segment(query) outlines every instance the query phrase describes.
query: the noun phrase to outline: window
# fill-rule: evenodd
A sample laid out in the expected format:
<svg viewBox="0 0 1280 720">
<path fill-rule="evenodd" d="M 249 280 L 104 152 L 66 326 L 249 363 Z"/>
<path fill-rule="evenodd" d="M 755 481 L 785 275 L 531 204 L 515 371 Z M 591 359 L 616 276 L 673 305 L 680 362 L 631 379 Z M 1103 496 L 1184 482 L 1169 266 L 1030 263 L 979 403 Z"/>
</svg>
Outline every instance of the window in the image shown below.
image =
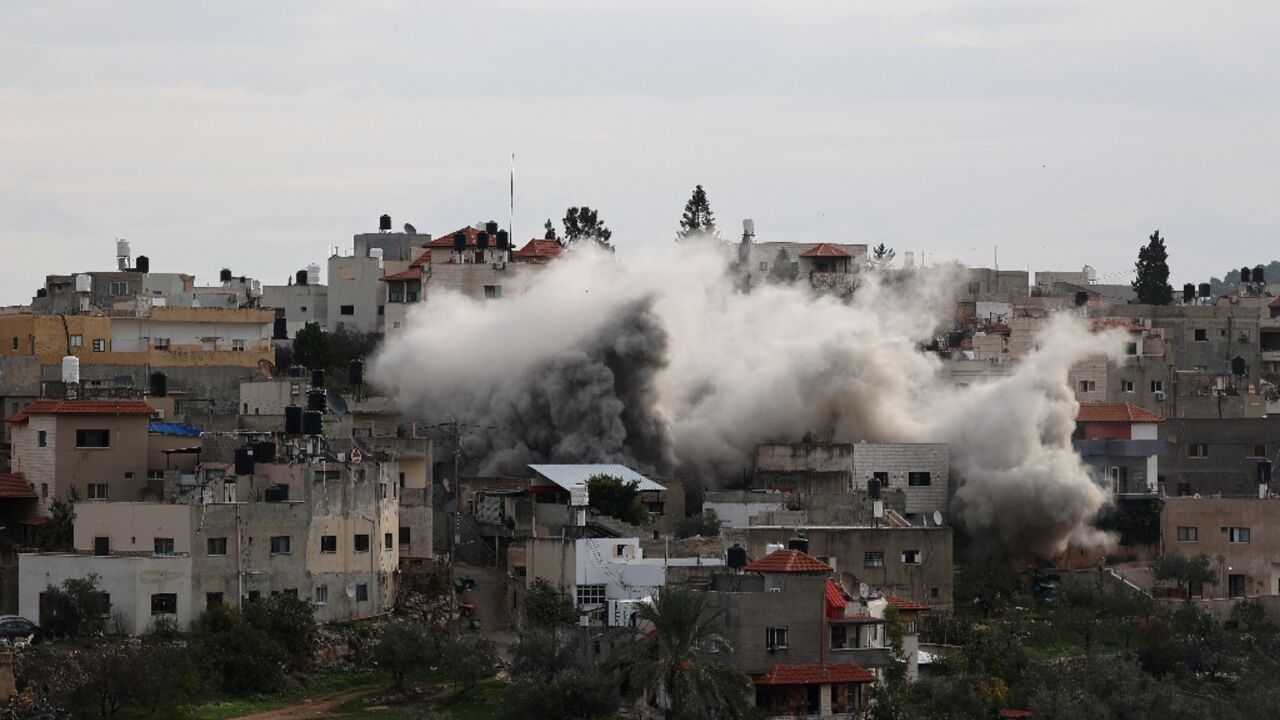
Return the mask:
<svg viewBox="0 0 1280 720">
<path fill-rule="evenodd" d="M 1207 330 L 1202 328 L 1194 329 L 1194 342 L 1208 342 L 1207 335 Z"/>
<path fill-rule="evenodd" d="M 908 472 L 908 485 L 912 487 L 929 486 L 931 483 L 931 476 L 930 472 Z"/>
<path fill-rule="evenodd" d="M 1135 391 L 1134 386 L 1134 382 L 1131 380 L 1121 380 L 1120 386 L 1121 392 L 1131 393 Z"/>
<path fill-rule="evenodd" d="M 401 472 L 398 475 L 398 483 L 400 488 L 406 488 L 406 477 L 405 473 Z"/>
<path fill-rule="evenodd" d="M 106 343 L 105 339 L 94 339 L 92 342 L 92 350 L 95 352 L 105 352 L 106 348 Z"/>
<path fill-rule="evenodd" d="M 127 282 L 121 281 L 111 281 L 109 286 L 110 288 L 110 294 L 114 296 L 127 296 L 129 293 L 129 287 Z"/>
<path fill-rule="evenodd" d="M 328 590 L 327 586 L 317 586 L 314 590 L 314 602 L 318 605 L 323 605 L 327 603 L 328 594 Z"/>
<path fill-rule="evenodd" d="M 1163 392 L 1163 382 L 1160 380 L 1152 380 L 1150 384 L 1150 389 L 1152 393 L 1159 392 Z"/>
<path fill-rule="evenodd" d="M 289 554 L 291 551 L 291 536 L 272 536 L 270 539 L 270 552 L 273 554 Z"/>
<path fill-rule="evenodd" d="M 246 343 L 244 339 L 232 339 L 231 343 L 231 347 L 232 351 L 237 351 L 241 352 L 245 351 L 246 347 Z"/>
<path fill-rule="evenodd" d="M 1231 527 L 1229 530 L 1229 542 L 1234 543 L 1250 543 L 1250 528 L 1244 527 Z"/>
<path fill-rule="evenodd" d="M 1181 542 L 1194 542 L 1198 541 L 1198 527 L 1179 526 L 1177 529 L 1177 540 Z"/>
<path fill-rule="evenodd" d="M 207 541 L 207 554 L 210 556 L 225 556 L 227 553 L 227 538 L 222 537 L 210 538 Z"/>
<path fill-rule="evenodd" d="M 1180 482 L 1177 486 L 1177 496 L 1182 497 L 1189 497 L 1193 494 L 1191 484 L 1186 482 Z"/>
<path fill-rule="evenodd" d="M 19 349 L 19 337 L 12 337 L 12 349 L 16 351 Z"/>
<path fill-rule="evenodd" d="M 773 626 L 766 628 L 766 644 L 769 649 L 786 649 L 788 646 L 788 626 Z"/>
<path fill-rule="evenodd" d="M 47 431 L 42 430 L 37 432 L 37 443 L 39 447 L 47 447 Z"/>
<path fill-rule="evenodd" d="M 903 550 L 901 556 L 901 562 L 904 564 L 920 564 L 921 560 L 921 554 L 919 550 Z"/>
<path fill-rule="evenodd" d="M 151 595 L 151 615 L 174 614 L 177 612 L 177 595 L 173 593 L 161 593 Z"/>
<path fill-rule="evenodd" d="M 68 341 L 69 347 L 74 348 L 78 348 L 82 347 L 83 343 L 83 336 L 79 334 L 73 334 L 69 336 Z"/>
<path fill-rule="evenodd" d="M 361 602 L 368 601 L 368 585 L 361 583 L 356 585 L 356 601 Z"/>
<path fill-rule="evenodd" d="M 1079 392 L 1093 392 L 1096 388 L 1096 382 L 1092 380 L 1079 380 Z"/>
<path fill-rule="evenodd" d="M 248 592 L 247 598 L 250 603 L 259 599 L 261 595 L 260 591 L 252 590 Z"/>
<path fill-rule="evenodd" d="M 153 345 L 155 350 L 160 351 L 166 351 L 170 349 L 170 339 L 168 338 L 158 337 L 153 339 Z"/>
<path fill-rule="evenodd" d="M 1138 344 L 1135 342 L 1130 342 L 1126 344 L 1125 351 L 1127 355 L 1138 355 Z"/>
<path fill-rule="evenodd" d="M 323 535 L 320 540 L 320 551 L 323 553 L 337 553 L 337 539 L 335 535 Z"/>
<path fill-rule="evenodd" d="M 1242 574 L 1230 574 L 1228 577 L 1228 596 L 1234 598 L 1242 598 L 1246 596 L 1246 577 Z"/>
<path fill-rule="evenodd" d="M 48 483 L 41 483 L 41 498 L 48 498 Z"/>
<path fill-rule="evenodd" d="M 761 261 L 759 264 L 759 272 L 766 272 L 768 269 L 768 261 Z"/>
<path fill-rule="evenodd" d="M 91 483 L 87 485 L 87 495 L 89 500 L 108 500 L 108 486 L 104 483 Z"/>
<path fill-rule="evenodd" d="M 1257 457 L 1261 458 L 1267 456 L 1266 448 L 1265 444 L 1254 444 L 1252 450 L 1251 457 Z"/>
<path fill-rule="evenodd" d="M 884 553 L 881 551 L 869 551 L 864 553 L 864 567 L 873 568 L 884 567 Z"/>
<path fill-rule="evenodd" d="M 96 536 L 94 539 L 94 556 L 106 556 L 110 554 L 110 538 L 105 536 Z"/>
<path fill-rule="evenodd" d="M 370 548 L 370 536 L 367 534 L 358 534 L 354 536 L 354 548 L 356 552 L 368 552 Z"/>
<path fill-rule="evenodd" d="M 341 305 L 339 311 L 340 315 L 349 316 L 354 316 L 354 305 Z"/>
<path fill-rule="evenodd" d="M 298 597 L 298 591 L 295 587 L 291 589 L 286 589 L 282 591 L 282 594 L 287 597 L 296 598 Z"/>
<path fill-rule="evenodd" d="M 606 585 L 600 585 L 580 585 L 576 586 L 576 598 L 578 606 L 594 606 L 606 604 Z"/>
<path fill-rule="evenodd" d="M 335 482 L 340 479 L 340 471 L 336 470 L 319 470 L 314 471 L 313 478 L 315 482 L 323 482 L 330 481 Z"/>
<path fill-rule="evenodd" d="M 1208 457 L 1208 445 L 1203 443 L 1193 443 L 1188 445 L 1187 456 L 1193 458 L 1203 458 Z"/>
<path fill-rule="evenodd" d="M 224 604 L 224 594 L 220 592 L 210 592 L 206 594 L 206 609 L 214 609 Z"/>
<path fill-rule="evenodd" d="M 499 285 L 486 285 L 484 289 L 486 299 L 500 299 L 502 296 L 502 287 Z"/>
<path fill-rule="evenodd" d="M 154 555 L 171 555 L 175 554 L 175 543 L 173 538 L 164 538 L 158 537 L 153 540 L 154 546 Z"/>
<path fill-rule="evenodd" d="M 388 550 L 393 549 L 394 545 L 394 534 L 389 532 L 384 534 L 384 549 Z"/>
<path fill-rule="evenodd" d="M 399 528 L 399 545 L 410 545 L 411 532 L 409 527 L 405 526 Z"/>
<path fill-rule="evenodd" d="M 307 306 L 300 306 L 300 312 L 302 313 L 306 313 L 307 311 Z"/>
<path fill-rule="evenodd" d="M 889 472 L 880 471 L 878 472 L 873 472 L 873 479 L 878 480 L 882 488 L 887 488 L 889 485 Z"/>
</svg>

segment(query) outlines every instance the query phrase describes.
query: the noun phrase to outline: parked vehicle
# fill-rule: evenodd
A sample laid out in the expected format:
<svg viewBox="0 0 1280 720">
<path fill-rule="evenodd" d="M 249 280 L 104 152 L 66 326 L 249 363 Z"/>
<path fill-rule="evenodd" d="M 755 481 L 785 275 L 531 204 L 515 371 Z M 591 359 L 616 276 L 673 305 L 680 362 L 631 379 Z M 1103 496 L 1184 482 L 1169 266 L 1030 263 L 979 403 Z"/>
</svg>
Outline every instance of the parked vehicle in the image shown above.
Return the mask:
<svg viewBox="0 0 1280 720">
<path fill-rule="evenodd" d="M 13 615 L 2 615 L 0 619 L 0 638 L 12 644 L 19 645 L 32 644 L 44 640 L 43 633 L 37 625 L 24 617 Z"/>
</svg>

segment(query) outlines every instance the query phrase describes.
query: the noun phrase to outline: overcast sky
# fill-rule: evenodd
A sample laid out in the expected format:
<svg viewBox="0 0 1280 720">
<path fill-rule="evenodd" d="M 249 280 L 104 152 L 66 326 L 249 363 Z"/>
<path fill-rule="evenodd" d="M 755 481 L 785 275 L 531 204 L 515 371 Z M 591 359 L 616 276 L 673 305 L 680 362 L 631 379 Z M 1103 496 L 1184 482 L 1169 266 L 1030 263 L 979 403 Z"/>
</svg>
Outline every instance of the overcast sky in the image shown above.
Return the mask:
<svg viewBox="0 0 1280 720">
<path fill-rule="evenodd" d="M 1280 257 L 1277 28 L 1280 12 L 1273 3 L 1112 2 L 803 2 L 728 2 L 332 3 L 17 2 L 3 0 L 0 14 L 0 304 L 27 302 L 46 274 L 110 268 L 116 237 L 127 238 L 157 271 L 192 272 L 208 283 L 222 266 L 275 283 L 376 225 L 381 212 L 435 235 L 487 218 L 506 222 L 508 158 L 516 153 L 516 236 L 529 239 L 573 203 L 597 207 L 623 254 L 647 243 L 669 243 L 692 186 L 703 183 L 725 234 L 736 237 L 743 217 L 755 218 L 759 240 L 882 242 L 903 251 L 989 266 L 996 246 L 1004 269 L 1077 269 L 1088 263 L 1126 283 L 1139 246 L 1157 226 L 1168 239 L 1175 285 Z"/>
</svg>

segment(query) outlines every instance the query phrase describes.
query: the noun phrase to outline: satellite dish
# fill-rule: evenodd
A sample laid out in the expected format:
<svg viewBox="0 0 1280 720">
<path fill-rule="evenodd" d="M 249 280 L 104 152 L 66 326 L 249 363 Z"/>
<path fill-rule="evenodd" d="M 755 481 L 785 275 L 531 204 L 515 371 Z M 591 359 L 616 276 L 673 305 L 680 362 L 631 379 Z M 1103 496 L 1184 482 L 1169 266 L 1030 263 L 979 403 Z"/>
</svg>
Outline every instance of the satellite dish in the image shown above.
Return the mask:
<svg viewBox="0 0 1280 720">
<path fill-rule="evenodd" d="M 408 223 L 404 223 L 404 229 L 405 233 L 410 234 L 416 234 L 416 228 L 412 225 Z"/>
<path fill-rule="evenodd" d="M 863 598 L 867 598 L 869 591 L 869 587 L 867 583 L 864 582 L 859 584 L 859 596 Z"/>
<path fill-rule="evenodd" d="M 326 391 L 326 400 L 329 407 L 335 414 L 346 414 L 349 412 L 348 405 L 344 398 L 335 391 L 331 389 Z"/>
<path fill-rule="evenodd" d="M 353 582 L 346 585 L 345 592 L 348 598 L 354 599 L 356 595 L 356 586 Z"/>
<path fill-rule="evenodd" d="M 941 526 L 943 521 L 943 517 L 941 511 L 934 511 L 933 516 L 933 520 L 936 525 Z"/>
</svg>

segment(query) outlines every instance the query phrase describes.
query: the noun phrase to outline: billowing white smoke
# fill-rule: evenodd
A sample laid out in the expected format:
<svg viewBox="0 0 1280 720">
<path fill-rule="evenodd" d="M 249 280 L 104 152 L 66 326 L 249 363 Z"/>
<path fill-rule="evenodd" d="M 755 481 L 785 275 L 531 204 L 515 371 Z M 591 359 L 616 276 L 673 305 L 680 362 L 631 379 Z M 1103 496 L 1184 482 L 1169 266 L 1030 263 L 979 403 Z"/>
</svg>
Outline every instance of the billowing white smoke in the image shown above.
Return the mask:
<svg viewBox="0 0 1280 720">
<path fill-rule="evenodd" d="M 884 284 L 869 275 L 851 303 L 813 294 L 803 282 L 787 287 L 757 281 L 750 293 L 740 293 L 726 272 L 726 253 L 720 248 L 684 246 L 620 262 L 608 254 L 581 248 L 542 271 L 526 293 L 499 301 L 478 301 L 431 289 L 429 303 L 414 309 L 405 330 L 389 339 L 373 365 L 374 380 L 396 393 L 408 413 L 430 421 L 449 415 L 481 428 L 464 436 L 464 450 L 485 471 L 519 472 L 528 461 L 626 462 L 651 472 L 696 474 L 711 482 L 736 477 L 749 463 L 756 443 L 794 440 L 809 430 L 842 441 L 951 442 L 954 469 L 965 481 L 956 499 L 971 532 L 992 535 L 1010 546 L 1046 554 L 1092 539 L 1088 524 L 1106 499 L 1070 448 L 1076 405 L 1067 382 L 1067 369 L 1082 357 L 1119 350 L 1118 337 L 1092 334 L 1070 320 L 1051 323 L 1035 351 L 1008 378 L 959 390 L 938 377 L 939 361 L 917 349 L 952 313 L 956 272 L 937 268 Z"/>
</svg>

